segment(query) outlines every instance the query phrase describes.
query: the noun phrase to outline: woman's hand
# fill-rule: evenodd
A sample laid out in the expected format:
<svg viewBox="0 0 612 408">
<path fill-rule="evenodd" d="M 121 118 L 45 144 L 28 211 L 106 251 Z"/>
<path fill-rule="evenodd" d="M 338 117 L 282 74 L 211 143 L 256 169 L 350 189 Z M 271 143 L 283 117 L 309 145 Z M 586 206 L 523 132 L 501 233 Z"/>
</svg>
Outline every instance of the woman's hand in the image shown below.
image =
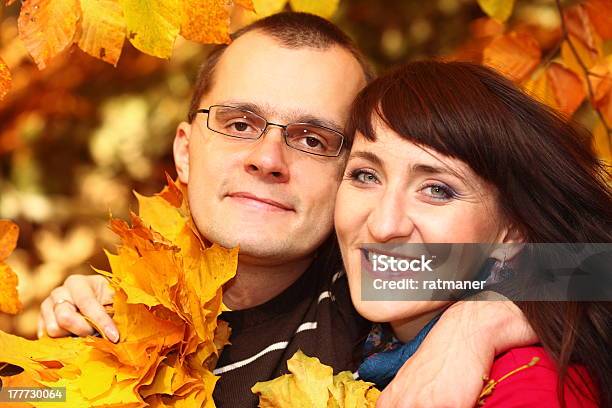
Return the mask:
<svg viewBox="0 0 612 408">
<path fill-rule="evenodd" d="M 47 298 L 41 303 L 41 312 L 38 324 L 38 337 L 42 337 L 45 332 L 51 337 L 64 337 L 73 334 L 80 336 L 86 336 L 94 333 L 95 329 L 87 320 L 88 318 L 97 327 L 104 331 L 104 335 L 113 342 L 118 342 L 119 334 L 115 325 L 111 318 L 104 309 L 104 305 L 112 303 L 114 292 L 105 277 L 98 275 L 71 275 L 65 281 L 63 285 L 55 288 Z"/>
<path fill-rule="evenodd" d="M 483 376 L 488 374 L 496 355 L 515 347 L 525 346 L 537 343 L 537 337 L 525 319 L 520 309 L 510 301 L 463 301 L 456 303 L 446 310 L 417 351 L 404 365 L 390 384 L 384 389 L 377 403 L 377 408 L 411 408 L 424 407 L 435 408 L 446 407 L 459 408 L 475 406 L 484 384 Z"/>
</svg>

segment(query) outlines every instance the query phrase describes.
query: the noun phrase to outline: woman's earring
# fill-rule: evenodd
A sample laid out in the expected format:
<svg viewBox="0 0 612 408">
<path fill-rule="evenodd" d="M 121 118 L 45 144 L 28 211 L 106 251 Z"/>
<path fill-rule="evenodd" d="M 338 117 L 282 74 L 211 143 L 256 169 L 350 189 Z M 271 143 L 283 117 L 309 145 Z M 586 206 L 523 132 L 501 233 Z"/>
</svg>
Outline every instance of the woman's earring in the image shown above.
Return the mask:
<svg viewBox="0 0 612 408">
<path fill-rule="evenodd" d="M 501 265 L 498 273 L 500 278 L 503 280 L 507 279 L 512 277 L 514 273 L 512 269 L 508 263 L 506 263 L 507 251 L 504 255 L 504 258 Z"/>
</svg>

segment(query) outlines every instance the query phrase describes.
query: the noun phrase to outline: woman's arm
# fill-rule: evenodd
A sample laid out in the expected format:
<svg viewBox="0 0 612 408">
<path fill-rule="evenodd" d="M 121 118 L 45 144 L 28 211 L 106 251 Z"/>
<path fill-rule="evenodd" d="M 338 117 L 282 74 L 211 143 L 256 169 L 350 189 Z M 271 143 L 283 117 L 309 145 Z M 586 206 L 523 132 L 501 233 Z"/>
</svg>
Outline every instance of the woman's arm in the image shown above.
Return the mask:
<svg viewBox="0 0 612 408">
<path fill-rule="evenodd" d="M 538 406 L 549 407 L 561 407 L 557 390 L 559 377 L 556 365 L 552 359 L 545 351 L 543 347 L 531 346 L 513 349 L 496 358 L 494 362 L 489 376 L 496 384 L 489 394 L 483 398 L 485 408 L 505 408 Z M 570 366 L 564 384 L 564 397 L 567 408 L 597 408 L 595 387 L 585 370 L 581 367 L 575 366 Z"/>
<path fill-rule="evenodd" d="M 377 404 L 378 408 L 450 407 L 457 408 L 475 406 L 484 384 L 483 376 L 489 373 L 496 355 L 515 347 L 531 345 L 537 343 L 538 339 L 518 307 L 509 300 L 468 300 L 458 302 L 447 309 L 433 328 L 415 354 L 402 367 L 393 381 L 385 388 Z M 499 295 L 487 291 L 487 299 L 506 299 Z"/>
</svg>

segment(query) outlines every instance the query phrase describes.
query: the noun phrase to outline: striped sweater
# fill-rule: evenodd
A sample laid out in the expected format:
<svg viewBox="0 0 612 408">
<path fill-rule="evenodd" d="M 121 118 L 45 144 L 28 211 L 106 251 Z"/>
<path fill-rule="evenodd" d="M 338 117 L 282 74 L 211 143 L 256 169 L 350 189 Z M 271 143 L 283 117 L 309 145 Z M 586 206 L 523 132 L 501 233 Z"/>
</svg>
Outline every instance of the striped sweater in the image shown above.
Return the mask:
<svg viewBox="0 0 612 408">
<path fill-rule="evenodd" d="M 218 408 L 256 407 L 258 399 L 249 389 L 257 382 L 270 380 L 288 372 L 286 362 L 299 348 L 308 356 L 318 357 L 322 363 L 332 366 L 335 372 L 346 370 L 355 372 L 360 361 L 363 342 L 371 327 L 370 323 L 360 317 L 352 306 L 345 273 L 341 269 L 337 255 L 317 257 L 308 270 L 280 295 L 263 304 L 250 309 L 222 313 L 221 318 L 229 323 L 232 330 L 230 340 L 231 344 L 223 350 L 214 373 L 221 376 L 215 388 L 214 399 Z"/>
</svg>

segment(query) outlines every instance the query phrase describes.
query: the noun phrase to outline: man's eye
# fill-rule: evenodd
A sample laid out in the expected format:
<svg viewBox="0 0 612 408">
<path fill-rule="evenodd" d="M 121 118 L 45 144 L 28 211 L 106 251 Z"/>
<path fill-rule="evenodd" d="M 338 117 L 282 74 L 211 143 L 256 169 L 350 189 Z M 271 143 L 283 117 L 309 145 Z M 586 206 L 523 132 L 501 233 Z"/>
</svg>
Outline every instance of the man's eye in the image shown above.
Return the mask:
<svg viewBox="0 0 612 408">
<path fill-rule="evenodd" d="M 310 147 L 314 148 L 322 145 L 321 141 L 314 137 L 306 137 L 305 140 L 306 144 Z"/>
<path fill-rule="evenodd" d="M 255 132 L 255 128 L 252 124 L 247 121 L 244 121 L 240 120 L 238 121 L 228 122 L 226 125 L 226 129 L 233 133 L 240 133 L 251 132 L 249 133 Z"/>
<path fill-rule="evenodd" d="M 240 131 L 245 131 L 247 130 L 249 125 L 247 123 L 243 122 L 236 122 L 231 125 L 235 130 Z"/>
<path fill-rule="evenodd" d="M 299 138 L 295 139 L 297 143 L 310 150 L 317 151 L 326 149 L 327 145 L 324 139 L 321 137 L 312 133 L 308 133 L 302 134 Z"/>
</svg>

